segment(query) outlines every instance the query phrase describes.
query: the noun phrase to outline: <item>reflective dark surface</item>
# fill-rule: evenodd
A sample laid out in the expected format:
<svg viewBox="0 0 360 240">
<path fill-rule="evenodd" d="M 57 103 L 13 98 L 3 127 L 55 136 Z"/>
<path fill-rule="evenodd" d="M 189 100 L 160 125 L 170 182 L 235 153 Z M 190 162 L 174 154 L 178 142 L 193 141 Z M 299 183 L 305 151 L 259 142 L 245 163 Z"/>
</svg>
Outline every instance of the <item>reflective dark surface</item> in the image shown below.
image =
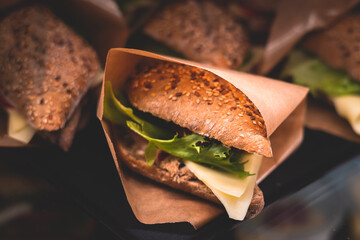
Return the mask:
<svg viewBox="0 0 360 240">
<path fill-rule="evenodd" d="M 243 223 L 227 235 L 229 239 L 267 239 L 271 240 L 292 239 L 312 239 L 316 240 L 327 239 L 360 239 L 360 154 L 357 157 L 335 169 L 320 179 L 292 195 L 277 201 L 265 209 L 261 215 L 256 218 Z"/>
</svg>

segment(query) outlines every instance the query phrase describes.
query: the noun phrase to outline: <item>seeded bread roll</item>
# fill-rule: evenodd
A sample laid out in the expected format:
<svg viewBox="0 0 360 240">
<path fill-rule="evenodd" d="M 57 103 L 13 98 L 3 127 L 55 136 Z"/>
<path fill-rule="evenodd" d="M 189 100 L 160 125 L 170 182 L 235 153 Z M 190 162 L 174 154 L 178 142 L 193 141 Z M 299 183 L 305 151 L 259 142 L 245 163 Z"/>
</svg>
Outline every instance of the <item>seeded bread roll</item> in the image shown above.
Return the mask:
<svg viewBox="0 0 360 240">
<path fill-rule="evenodd" d="M 47 8 L 43 6 L 31 6 L 13 12 L 0 23 L 0 92 L 27 120 L 36 130 L 56 131 L 64 127 L 66 122 L 71 116 L 80 101 L 96 78 L 100 65 L 96 53 L 92 47 L 59 19 Z"/>
<path fill-rule="evenodd" d="M 351 77 L 360 82 L 360 10 L 349 14 L 334 25 L 324 30 L 315 33 L 309 36 L 303 43 L 303 48 L 313 54 L 314 54 L 320 58 L 333 68 L 345 70 Z"/>
<path fill-rule="evenodd" d="M 80 130 L 87 124 L 89 116 L 91 113 L 91 106 L 95 105 L 89 100 L 90 96 L 86 95 L 81 101 L 81 103 L 77 107 L 72 115 L 63 128 L 57 131 L 51 131 L 53 132 L 45 131 L 39 131 L 38 134 L 43 138 L 48 140 L 53 143 L 57 145 L 65 151 L 69 150 L 73 142 L 75 135 L 76 131 Z"/>
<path fill-rule="evenodd" d="M 249 152 L 271 157 L 272 153 L 269 139 L 267 137 L 264 121 L 259 111 L 249 98 L 238 89 L 228 82 L 205 70 L 180 64 L 160 61 L 156 60 L 151 62 L 144 62 L 139 64 L 136 69 L 136 73 L 132 75 L 127 85 L 127 95 L 132 105 L 141 111 L 148 112 L 155 116 L 174 123 L 193 132 L 212 138 L 217 139 L 225 145 L 233 147 Z"/>
<path fill-rule="evenodd" d="M 242 25 L 238 23 L 228 14 L 222 9 L 209 1 L 200 1 L 189 0 L 185 1 L 178 1 L 168 4 L 154 16 L 144 28 L 144 32 L 156 40 L 165 44 L 181 53 L 188 58 L 197 61 L 212 64 L 216 66 L 234 69 L 240 67 L 248 51 L 250 45 L 247 34 Z"/>
<path fill-rule="evenodd" d="M 222 204 L 212 192 L 204 183 L 197 179 L 195 175 L 183 164 L 181 159 L 170 155 L 167 155 L 159 161 L 155 161 L 154 165 L 150 166 L 147 166 L 144 153 L 147 143 L 143 138 L 132 132 L 122 133 L 120 138 L 116 137 L 118 136 L 117 130 L 114 131 L 115 146 L 116 152 L 121 160 L 127 167 L 136 172 L 155 181 L 169 186 L 176 189 L 187 192 L 218 204 Z M 245 218 L 252 218 L 260 213 L 264 206 L 264 199 L 263 194 L 259 187 L 256 184 L 252 199 Z M 119 129 L 118 126 L 114 126 L 113 129 Z"/>
</svg>

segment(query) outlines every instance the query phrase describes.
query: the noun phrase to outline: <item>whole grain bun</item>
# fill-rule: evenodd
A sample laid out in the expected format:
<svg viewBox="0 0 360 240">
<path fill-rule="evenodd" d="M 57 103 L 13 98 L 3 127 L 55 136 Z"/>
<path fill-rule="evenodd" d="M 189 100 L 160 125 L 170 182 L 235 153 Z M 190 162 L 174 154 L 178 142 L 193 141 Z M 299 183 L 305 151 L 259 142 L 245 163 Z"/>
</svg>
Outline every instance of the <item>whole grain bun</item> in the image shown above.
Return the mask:
<svg viewBox="0 0 360 240">
<path fill-rule="evenodd" d="M 269 139 L 267 137 L 266 128 L 262 117 L 258 109 L 245 94 L 228 82 L 212 73 L 202 69 L 181 64 L 153 60 L 140 63 L 136 68 L 136 72 L 129 79 L 126 90 L 130 103 L 139 110 L 150 113 L 155 116 L 176 124 L 193 132 L 212 138 L 217 139 L 225 145 L 237 148 L 248 152 L 255 153 L 269 157 L 272 156 L 272 152 Z"/>
<path fill-rule="evenodd" d="M 248 52 L 250 44 L 247 33 L 241 24 L 237 22 L 227 13 L 221 8 L 210 1 L 201 1 L 188 0 L 184 1 L 176 1 L 168 4 L 151 18 L 144 28 L 144 32 L 156 40 L 165 44 L 192 60 L 212 64 L 216 66 L 235 69 L 241 66 Z"/>
<path fill-rule="evenodd" d="M 324 30 L 316 32 L 305 39 L 302 47 L 306 50 L 320 58 L 333 68 L 345 70 L 351 77 L 360 82 L 360 11 L 358 10 L 347 15 L 334 25 Z"/>
<path fill-rule="evenodd" d="M 129 131 L 127 132 L 122 132 L 120 139 L 118 136 L 119 126 L 113 126 L 113 135 L 115 150 L 119 160 L 133 171 L 138 173 L 155 181 L 169 186 L 176 189 L 190 193 L 199 197 L 213 202 L 218 204 L 222 204 L 212 192 L 204 183 L 197 179 L 195 175 L 183 164 L 181 159 L 170 155 L 167 155 L 160 160 L 162 161 L 157 161 L 151 166 L 147 166 L 144 155 L 147 142 L 135 133 Z M 247 212 L 246 218 L 252 218 L 260 213 L 264 206 L 264 199 L 263 194 L 259 187 L 256 185 L 254 190 L 253 197 Z"/>
<path fill-rule="evenodd" d="M 67 121 L 71 116 L 81 99 L 86 93 L 96 78 L 100 67 L 96 52 L 89 44 L 50 11 L 47 7 L 38 5 L 23 8 L 12 13 L 0 22 L 0 92 L 27 120 L 36 130 L 56 131 L 64 127 Z"/>
</svg>

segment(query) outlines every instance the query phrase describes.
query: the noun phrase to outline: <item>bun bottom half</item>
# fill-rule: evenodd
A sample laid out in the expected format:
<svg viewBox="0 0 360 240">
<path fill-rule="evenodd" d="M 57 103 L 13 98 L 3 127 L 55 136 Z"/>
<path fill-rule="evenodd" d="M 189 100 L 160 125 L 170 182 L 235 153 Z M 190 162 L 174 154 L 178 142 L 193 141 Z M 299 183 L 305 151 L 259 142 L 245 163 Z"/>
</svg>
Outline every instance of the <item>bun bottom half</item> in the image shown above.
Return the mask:
<svg viewBox="0 0 360 240">
<path fill-rule="evenodd" d="M 201 181 L 183 164 L 182 159 L 166 154 L 162 157 L 161 161 L 157 161 L 151 166 L 147 166 L 145 158 L 145 150 L 147 143 L 143 138 L 134 133 L 122 128 L 120 131 L 119 126 L 112 125 L 112 129 L 118 129 L 113 131 L 114 135 L 113 137 L 115 150 L 119 160 L 129 169 L 154 181 L 191 194 L 220 205 L 222 204 L 209 188 Z M 264 207 L 264 199 L 263 194 L 259 187 L 255 185 L 253 196 L 249 207 L 246 216 L 247 219 L 253 218 L 259 214 Z M 121 138 L 117 137 L 121 134 Z"/>
</svg>

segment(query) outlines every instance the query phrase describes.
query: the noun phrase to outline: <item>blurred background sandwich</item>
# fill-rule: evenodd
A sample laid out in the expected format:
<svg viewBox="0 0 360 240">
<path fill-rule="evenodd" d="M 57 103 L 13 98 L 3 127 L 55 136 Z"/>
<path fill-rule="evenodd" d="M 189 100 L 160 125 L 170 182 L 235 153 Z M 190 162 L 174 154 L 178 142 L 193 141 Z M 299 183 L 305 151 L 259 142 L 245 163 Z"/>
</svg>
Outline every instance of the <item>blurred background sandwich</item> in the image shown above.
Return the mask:
<svg viewBox="0 0 360 240">
<path fill-rule="evenodd" d="M 128 42 L 128 47 L 140 49 L 209 64 L 220 67 L 229 68 L 244 71 L 255 71 L 258 63 L 260 62 L 266 37 L 273 17 L 272 10 L 256 3 L 251 4 L 234 1 L 213 1 L 209 0 L 203 1 L 190 0 L 182 1 L 158 1 L 149 0 L 145 1 L 118 1 L 121 7 L 124 11 L 132 30 L 132 34 Z"/>
<path fill-rule="evenodd" d="M 28 143 L 36 133 L 56 144 L 66 151 L 70 148 L 75 132 L 81 122 L 83 111 L 86 104 L 88 91 L 101 81 L 101 67 L 95 50 L 81 37 L 56 16 L 46 6 L 36 5 L 22 8 L 11 13 L 0 22 L 0 41 L 2 45 L 0 52 L 0 100 L 1 107 L 8 114 L 8 136 L 24 143 Z"/>
<path fill-rule="evenodd" d="M 301 49 L 294 50 L 290 55 L 288 61 L 282 74 L 282 77 L 301 85 L 309 87 L 312 95 L 316 98 L 323 100 L 334 106 L 337 113 L 348 121 L 355 133 L 360 134 L 360 9 L 355 9 L 324 30 L 314 32 L 305 37 L 304 41 L 300 45 Z"/>
</svg>

